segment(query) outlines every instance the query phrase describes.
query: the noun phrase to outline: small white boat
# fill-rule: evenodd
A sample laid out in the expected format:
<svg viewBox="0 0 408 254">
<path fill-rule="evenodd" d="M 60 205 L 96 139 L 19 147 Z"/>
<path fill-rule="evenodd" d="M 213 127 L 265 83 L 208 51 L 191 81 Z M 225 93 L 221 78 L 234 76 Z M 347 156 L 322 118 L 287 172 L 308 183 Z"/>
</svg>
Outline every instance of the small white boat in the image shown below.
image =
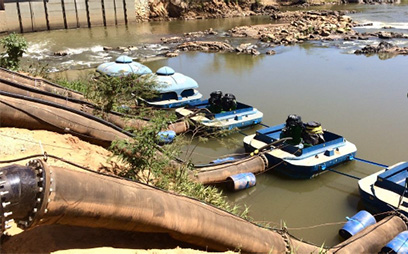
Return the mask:
<svg viewBox="0 0 408 254">
<path fill-rule="evenodd" d="M 398 210 L 408 217 L 408 162 L 401 162 L 363 178 L 358 181 L 359 190 L 361 198 L 366 207 L 370 210 L 381 212 L 393 210 Z"/>
<path fill-rule="evenodd" d="M 189 104 L 185 107 L 176 109 L 177 116 L 189 118 L 193 123 L 205 126 L 207 130 L 216 129 L 225 129 L 242 128 L 261 123 L 264 114 L 251 106 L 236 101 L 235 96 L 231 94 L 225 94 L 223 98 L 221 91 L 212 92 L 209 100 L 200 100 Z M 214 96 L 218 96 L 216 100 L 214 100 Z"/>
<path fill-rule="evenodd" d="M 326 130 L 323 132 L 320 126 L 321 134 L 320 141 L 314 144 L 307 144 L 303 142 L 304 140 L 300 138 L 300 131 L 298 138 L 299 142 L 291 143 L 292 138 L 283 137 L 282 132 L 284 132 L 288 122 L 287 123 L 258 130 L 255 134 L 246 136 L 243 141 L 246 152 L 264 152 L 268 160 L 270 166 L 280 165 L 274 169 L 283 174 L 293 178 L 311 178 L 324 172 L 329 168 L 343 162 L 353 160 L 357 150 L 356 146 L 341 136 Z M 292 116 L 297 117 L 296 115 L 290 115 Z"/>
</svg>

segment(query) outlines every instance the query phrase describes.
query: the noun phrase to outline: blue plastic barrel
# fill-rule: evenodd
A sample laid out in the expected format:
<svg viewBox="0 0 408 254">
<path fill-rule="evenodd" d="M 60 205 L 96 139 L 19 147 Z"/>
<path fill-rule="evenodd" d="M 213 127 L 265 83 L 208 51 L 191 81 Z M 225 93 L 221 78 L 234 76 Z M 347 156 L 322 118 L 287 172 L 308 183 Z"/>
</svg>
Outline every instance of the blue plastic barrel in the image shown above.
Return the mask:
<svg viewBox="0 0 408 254">
<path fill-rule="evenodd" d="M 230 180 L 229 188 L 235 190 L 240 190 L 248 188 L 254 186 L 256 183 L 256 178 L 254 174 L 252 173 L 243 173 L 239 174 L 228 177 L 228 180 Z"/>
<path fill-rule="evenodd" d="M 224 157 L 226 158 L 221 158 L 214 160 L 209 163 L 212 163 L 217 164 L 229 161 L 231 161 L 235 160 L 235 157 Z"/>
<path fill-rule="evenodd" d="M 345 239 L 347 239 L 356 234 L 365 228 L 376 223 L 376 221 L 374 217 L 368 212 L 364 210 L 362 210 L 350 218 L 346 217 L 348 221 L 347 222 L 343 227 L 343 228 L 339 230 L 339 234 Z"/>
<path fill-rule="evenodd" d="M 388 243 L 387 243 L 385 247 L 382 248 L 381 253 L 408 253 L 408 231 L 404 231 L 400 233 L 393 239 Z"/>
<path fill-rule="evenodd" d="M 175 131 L 169 130 L 165 131 L 162 131 L 157 134 L 158 136 L 159 142 L 162 143 L 167 144 L 172 142 L 176 136 L 176 135 Z"/>
</svg>

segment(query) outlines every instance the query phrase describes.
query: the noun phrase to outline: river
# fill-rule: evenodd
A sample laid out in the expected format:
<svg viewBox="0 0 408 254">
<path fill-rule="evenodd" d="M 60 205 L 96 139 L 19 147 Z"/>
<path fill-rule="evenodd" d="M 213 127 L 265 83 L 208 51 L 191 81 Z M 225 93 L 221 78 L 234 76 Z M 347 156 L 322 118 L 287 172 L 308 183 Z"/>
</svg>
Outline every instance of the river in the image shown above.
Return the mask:
<svg viewBox="0 0 408 254">
<path fill-rule="evenodd" d="M 114 60 L 121 52 L 103 51 L 103 46 L 135 46 L 139 49 L 128 53 L 133 57 L 138 58 L 154 71 L 165 64 L 199 82 L 201 93 L 206 97 L 215 90 L 232 93 L 241 101 L 254 106 L 264 113 L 264 123 L 268 125 L 283 123 L 289 114 L 299 114 L 305 122 L 314 120 L 322 123 L 323 128 L 342 135 L 358 147 L 357 157 L 388 165 L 407 160 L 408 140 L 408 115 L 407 80 L 408 56 L 401 56 L 385 59 L 375 56 L 353 55 L 353 51 L 367 44 L 377 44 L 379 40 L 345 42 L 339 41 L 305 43 L 300 45 L 275 47 L 276 55 L 270 56 L 262 54 L 257 57 L 232 53 L 211 53 L 185 52 L 174 58 L 153 58 L 156 54 L 167 50 L 158 44 L 161 37 L 168 37 L 188 32 L 213 28 L 221 34 L 221 40 L 223 32 L 235 26 L 270 22 L 268 17 L 250 17 L 219 20 L 201 20 L 145 23 L 128 26 L 54 31 L 24 34 L 30 45 L 26 60 L 48 64 L 54 71 L 69 70 L 62 73 L 68 76 L 77 75 L 76 69 L 93 68 L 102 62 Z M 333 245 L 341 241 L 337 233 L 345 221 L 345 217 L 354 215 L 361 208 L 356 179 L 329 172 L 310 180 L 292 180 L 281 176 L 271 171 L 257 177 L 257 186 L 236 193 L 226 192 L 230 200 L 250 207 L 250 216 L 256 221 L 272 226 L 285 225 L 293 235 L 317 244 Z M 381 30 L 385 26 L 392 26 L 391 31 L 408 33 L 408 1 L 404 1 L 399 5 L 363 5 L 329 6 L 334 9 L 356 9 L 358 13 L 350 14 L 353 20 L 363 23 L 373 23 L 373 27 L 358 27 L 359 32 Z M 224 155 L 243 152 L 242 135 L 238 133 L 227 139 L 210 141 L 204 144 L 198 144 L 191 158 L 196 163 L 205 163 Z M 336 167 L 336 170 L 362 178 L 381 169 L 375 166 L 354 161 Z M 67 51 L 70 55 L 63 57 L 53 56 L 54 51 Z M 408 47 L 408 41 L 392 40 L 396 44 Z M 254 133 L 257 128 L 242 130 L 248 134 Z M 239 44 L 247 39 L 236 39 L 231 43 Z M 260 48 L 261 53 L 268 50 Z"/>
</svg>

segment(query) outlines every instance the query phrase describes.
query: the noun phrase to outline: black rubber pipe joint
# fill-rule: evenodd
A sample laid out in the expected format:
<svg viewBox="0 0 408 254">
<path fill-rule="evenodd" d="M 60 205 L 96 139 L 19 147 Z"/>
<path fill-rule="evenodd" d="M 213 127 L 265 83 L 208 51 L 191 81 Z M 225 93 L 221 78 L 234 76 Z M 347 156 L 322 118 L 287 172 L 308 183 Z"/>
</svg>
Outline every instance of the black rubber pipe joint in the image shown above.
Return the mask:
<svg viewBox="0 0 408 254">
<path fill-rule="evenodd" d="M 11 223 L 13 219 L 22 228 L 28 227 L 32 222 L 37 211 L 37 207 L 40 207 L 39 203 L 43 203 L 41 199 L 44 187 L 43 185 L 44 179 L 44 170 L 42 170 L 42 163 L 37 160 L 29 162 L 26 166 L 16 165 L 12 165 L 0 168 L 0 199 L 1 197 L 0 214 L 1 226 L 0 233 L 2 234 L 7 229 L 11 227 Z"/>
</svg>

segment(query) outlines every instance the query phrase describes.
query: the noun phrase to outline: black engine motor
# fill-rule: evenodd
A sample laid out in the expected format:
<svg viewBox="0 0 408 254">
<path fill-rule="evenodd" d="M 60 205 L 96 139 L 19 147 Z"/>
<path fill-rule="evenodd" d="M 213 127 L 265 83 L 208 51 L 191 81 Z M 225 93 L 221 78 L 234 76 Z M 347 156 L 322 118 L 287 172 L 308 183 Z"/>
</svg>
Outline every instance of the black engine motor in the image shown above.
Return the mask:
<svg viewBox="0 0 408 254">
<path fill-rule="evenodd" d="M 287 119 L 285 127 L 282 129 L 281 138 L 290 138 L 292 139 L 288 141 L 288 143 L 296 145 L 300 144 L 302 140 L 301 141 L 301 137 L 304 127 L 304 125 L 300 116 L 294 114 L 290 114 Z"/>
<path fill-rule="evenodd" d="M 222 110 L 222 92 L 218 90 L 211 93 L 210 96 L 209 100 L 210 108 L 209 108 L 212 113 L 220 113 Z"/>
<path fill-rule="evenodd" d="M 305 127 L 302 136 L 304 143 L 310 145 L 315 145 L 320 144 L 325 142 L 324 136 L 324 132 L 322 128 L 320 123 L 313 121 L 305 123 Z"/>
<path fill-rule="evenodd" d="M 223 96 L 225 97 L 222 97 L 222 107 L 224 111 L 231 111 L 236 109 L 237 107 L 237 102 L 235 96 L 232 94 L 228 93 Z"/>
</svg>

